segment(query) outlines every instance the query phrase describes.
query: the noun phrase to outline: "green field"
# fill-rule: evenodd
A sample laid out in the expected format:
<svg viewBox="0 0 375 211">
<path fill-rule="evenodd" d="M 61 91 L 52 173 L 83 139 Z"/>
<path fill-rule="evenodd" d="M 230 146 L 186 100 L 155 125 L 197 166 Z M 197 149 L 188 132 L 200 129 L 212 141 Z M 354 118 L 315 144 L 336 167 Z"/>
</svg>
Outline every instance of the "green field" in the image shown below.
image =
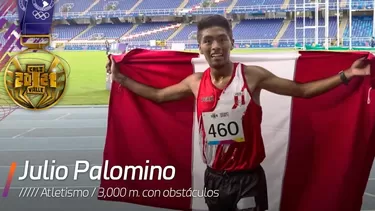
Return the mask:
<svg viewBox="0 0 375 211">
<path fill-rule="evenodd" d="M 106 75 L 105 66 L 107 59 L 104 51 L 64 51 L 62 52 L 53 52 L 69 62 L 70 68 L 70 74 L 68 79 L 67 88 L 63 97 L 60 101 L 58 105 L 104 105 L 108 104 L 109 92 L 106 88 Z M 260 52 L 279 52 L 292 51 L 294 50 L 276 49 L 271 49 L 273 50 L 265 49 L 254 50 L 246 49 L 236 49 L 231 52 L 234 54 L 246 54 Z M 0 105 L 8 105 L 11 101 L 4 90 L 3 73 L 2 71 L 0 79 Z"/>
</svg>

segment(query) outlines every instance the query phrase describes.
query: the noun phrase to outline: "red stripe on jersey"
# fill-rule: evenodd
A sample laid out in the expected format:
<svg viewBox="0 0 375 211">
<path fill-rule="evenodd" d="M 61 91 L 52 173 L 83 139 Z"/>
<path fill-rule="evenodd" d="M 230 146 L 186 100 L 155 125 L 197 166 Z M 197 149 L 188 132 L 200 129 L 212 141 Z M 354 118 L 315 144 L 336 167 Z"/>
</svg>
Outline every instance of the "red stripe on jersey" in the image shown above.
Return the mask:
<svg viewBox="0 0 375 211">
<path fill-rule="evenodd" d="M 245 105 L 245 96 L 244 92 L 242 92 L 241 99 L 242 106 L 243 105 Z"/>
<path fill-rule="evenodd" d="M 244 92 L 246 88 L 246 86 L 244 85 L 241 90 L 241 104 L 244 105 L 245 105 L 245 93 Z"/>
<path fill-rule="evenodd" d="M 234 101 L 235 101 L 233 106 L 232 109 L 236 109 L 238 107 L 239 103 L 239 101 L 238 96 L 234 96 Z"/>
</svg>

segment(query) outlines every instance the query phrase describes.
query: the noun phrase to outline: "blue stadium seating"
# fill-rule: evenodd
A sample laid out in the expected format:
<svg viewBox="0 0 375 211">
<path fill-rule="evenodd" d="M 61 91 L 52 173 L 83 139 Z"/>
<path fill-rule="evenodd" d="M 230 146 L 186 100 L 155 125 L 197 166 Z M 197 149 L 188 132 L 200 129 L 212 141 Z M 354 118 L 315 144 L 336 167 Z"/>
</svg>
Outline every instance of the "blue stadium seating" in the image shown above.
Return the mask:
<svg viewBox="0 0 375 211">
<path fill-rule="evenodd" d="M 133 35 L 152 30 L 158 29 L 162 27 L 166 27 L 174 23 L 162 22 L 154 22 L 152 23 L 145 23 L 138 26 L 136 26 L 138 27 L 129 34 L 132 35 Z M 142 36 L 132 40 L 142 41 L 157 40 L 165 40 L 171 36 L 176 29 L 171 29 L 169 30 L 153 34 Z"/>
<path fill-rule="evenodd" d="M 368 38 L 372 36 L 373 32 L 373 17 L 365 16 L 363 17 L 353 17 L 352 22 L 352 38 L 353 36 L 354 40 L 352 43 L 353 46 L 362 46 L 366 45 L 369 40 L 365 41 L 365 38 Z M 349 24 L 348 24 L 345 29 L 344 33 L 344 37 L 349 37 Z M 349 45 L 349 41 L 344 41 L 344 45 Z M 362 38 L 362 40 L 356 40 L 356 38 Z"/>
<path fill-rule="evenodd" d="M 373 18 L 371 17 L 366 16 L 364 17 L 353 17 L 352 20 L 352 37 L 368 37 L 372 36 L 373 22 Z M 349 23 L 345 29 L 344 36 L 348 37 L 349 35 Z"/>
<path fill-rule="evenodd" d="M 284 2 L 284 0 L 238 0 L 237 4 L 234 6 L 241 6 L 246 7 L 260 5 L 282 5 Z M 292 3 L 295 0 L 291 0 Z"/>
<path fill-rule="evenodd" d="M 173 41 L 180 40 L 186 41 L 187 40 L 196 40 L 195 38 L 191 38 L 191 36 L 190 35 L 197 30 L 197 25 L 195 24 L 190 24 L 186 26 L 172 39 Z"/>
<path fill-rule="evenodd" d="M 181 5 L 182 1 L 183 0 L 172 0 L 174 1 L 168 0 L 143 0 L 138 6 L 136 9 L 137 10 L 150 9 L 173 9 L 177 8 Z"/>
<path fill-rule="evenodd" d="M 77 39 L 82 40 L 89 40 L 101 38 L 102 39 L 106 38 L 111 39 L 116 39 L 120 37 L 126 33 L 127 31 L 131 29 L 133 25 L 131 24 L 101 24 L 95 26 L 91 28 L 83 34 Z"/>
<path fill-rule="evenodd" d="M 289 40 L 289 43 L 288 41 L 280 42 L 280 47 L 289 47 L 294 46 L 295 26 L 294 21 L 295 20 L 291 21 L 287 29 L 281 39 L 284 40 Z M 335 38 L 337 31 L 336 18 L 332 17 L 329 20 L 329 37 L 331 38 Z M 305 29 L 305 38 L 307 38 L 306 43 L 310 44 L 315 41 L 314 40 L 315 34 L 315 29 Z M 306 18 L 305 21 L 305 26 L 313 26 L 315 25 L 315 21 L 314 19 Z M 319 28 L 318 32 L 320 38 L 324 38 L 325 36 L 325 28 Z M 298 38 L 302 39 L 303 37 L 303 30 L 301 29 L 297 29 L 296 34 Z M 297 27 L 302 27 L 303 25 L 303 18 L 297 18 Z M 324 19 L 319 19 L 319 26 L 323 26 L 324 24 Z"/>
<path fill-rule="evenodd" d="M 220 7 L 226 7 L 231 6 L 229 5 L 233 2 L 230 0 L 219 0 L 221 1 L 217 0 L 219 1 L 213 6 Z"/>
<path fill-rule="evenodd" d="M 283 19 L 264 19 L 262 20 L 244 20 L 239 23 L 234 27 L 233 32 L 235 40 L 264 39 L 272 40 L 275 38 L 283 24 Z M 191 34 L 196 31 L 196 24 L 192 24 L 184 27 L 184 29 L 179 32 L 172 40 L 189 40 Z"/>
<path fill-rule="evenodd" d="M 190 1 L 186 4 L 185 8 L 191 8 L 200 4 L 201 4 L 202 0 L 188 0 Z"/>
<path fill-rule="evenodd" d="M 117 1 L 111 0 L 100 0 L 95 6 L 90 9 L 90 12 L 95 11 L 105 11 L 111 8 L 111 10 L 129 10 L 135 5 L 138 0 L 115 0 Z"/>
<path fill-rule="evenodd" d="M 75 26 L 67 25 L 57 25 L 59 26 L 55 26 L 51 31 L 55 40 L 69 40 L 73 38 L 83 31 L 89 26 L 87 25 L 73 25 Z"/>
<path fill-rule="evenodd" d="M 234 27 L 233 31 L 234 37 L 235 40 L 264 39 L 266 40 L 273 39 L 276 37 L 283 24 L 283 19 L 262 19 L 260 20 L 244 20 L 242 21 Z"/>
<path fill-rule="evenodd" d="M 63 10 L 63 8 L 67 8 L 69 12 L 83 12 L 87 9 L 88 9 L 90 5 L 91 5 L 96 1 L 94 0 L 86 0 L 82 1 L 72 0 L 58 0 L 55 6 L 56 10 L 56 12 L 62 12 Z"/>
</svg>

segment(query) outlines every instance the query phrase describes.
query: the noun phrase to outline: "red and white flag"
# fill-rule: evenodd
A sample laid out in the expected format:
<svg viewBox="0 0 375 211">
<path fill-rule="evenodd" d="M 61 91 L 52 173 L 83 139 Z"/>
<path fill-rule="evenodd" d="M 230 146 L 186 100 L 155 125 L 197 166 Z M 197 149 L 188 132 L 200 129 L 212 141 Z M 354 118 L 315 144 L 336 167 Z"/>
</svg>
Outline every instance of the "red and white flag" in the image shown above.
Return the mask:
<svg viewBox="0 0 375 211">
<path fill-rule="evenodd" d="M 327 93 L 311 99 L 297 99 L 262 91 L 260 102 L 263 110 L 262 131 L 267 156 L 262 165 L 266 173 L 270 211 L 314 211 L 319 210 L 340 211 L 344 210 L 359 211 L 362 203 L 362 198 L 370 172 L 375 151 L 375 92 L 371 88 L 371 77 L 359 77 L 353 79 L 348 86 L 342 85 Z M 181 210 L 207 210 L 203 197 L 192 197 L 208 194 L 203 188 L 203 177 L 205 169 L 200 151 L 194 97 L 174 102 L 157 104 L 136 95 L 113 82 L 110 99 L 107 136 L 103 158 L 110 170 L 112 166 L 128 167 L 128 176 L 110 180 L 102 178 L 101 187 L 127 190 L 127 194 L 112 194 L 112 196 L 99 196 L 99 200 L 119 201 L 149 206 Z M 153 51 L 137 49 L 125 55 L 115 56 L 115 61 L 120 64 L 121 71 L 133 79 L 144 84 L 160 88 L 175 84 L 194 72 L 202 72 L 208 68 L 207 62 L 197 54 L 169 51 Z M 307 82 L 331 76 L 350 66 L 355 60 L 363 56 L 372 57 L 369 53 L 302 52 L 293 54 L 279 54 L 232 56 L 232 61 L 261 66 L 281 77 L 299 82 Z M 152 179 L 146 178 L 152 166 L 175 166 L 175 174 L 172 180 L 158 180 L 158 168 Z M 165 168 L 164 176 L 171 176 L 171 169 Z M 132 180 L 133 171 L 136 178 Z M 140 171 L 144 176 L 139 178 Z"/>
</svg>

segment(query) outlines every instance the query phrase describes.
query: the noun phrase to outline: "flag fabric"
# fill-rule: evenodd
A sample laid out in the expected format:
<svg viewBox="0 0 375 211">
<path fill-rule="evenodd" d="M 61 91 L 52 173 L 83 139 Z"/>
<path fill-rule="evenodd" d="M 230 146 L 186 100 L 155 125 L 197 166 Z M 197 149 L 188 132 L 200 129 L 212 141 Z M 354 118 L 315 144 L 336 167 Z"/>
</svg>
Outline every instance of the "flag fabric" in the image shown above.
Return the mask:
<svg viewBox="0 0 375 211">
<path fill-rule="evenodd" d="M 107 195 L 98 195 L 101 199 L 127 202 L 149 206 L 164 207 L 175 209 L 184 209 L 190 207 L 190 199 L 181 197 L 164 197 L 162 190 L 172 188 L 176 190 L 190 189 L 192 182 L 191 172 L 192 160 L 192 127 L 194 107 L 194 97 L 175 102 L 166 103 L 159 105 L 137 96 L 113 83 L 110 97 L 106 140 L 104 152 L 104 159 L 109 161 L 109 169 L 115 166 L 150 166 L 155 165 L 164 167 L 169 165 L 176 167 L 175 179 L 169 181 L 153 179 L 139 180 L 102 180 L 101 186 L 108 192 L 112 191 L 111 187 L 122 190 L 121 197 L 115 194 Z M 120 64 L 121 71 L 133 79 L 144 84 L 160 88 L 176 84 L 194 72 L 191 60 L 199 55 L 168 51 L 160 52 L 136 49 L 125 54 L 114 56 L 114 60 Z M 130 190 L 149 190 L 147 198 L 130 196 Z M 148 159 L 149 164 L 145 163 Z M 160 193 L 159 197 L 155 196 Z"/>
<path fill-rule="evenodd" d="M 298 99 L 262 91 L 261 104 L 263 113 L 262 132 L 267 156 L 262 165 L 266 173 L 270 211 L 355 210 L 360 210 L 363 196 L 375 152 L 375 134 L 375 93 L 371 89 L 372 77 L 359 77 L 353 79 L 348 86 L 342 85 L 320 96 L 310 99 Z M 175 166 L 174 178 L 170 180 L 158 180 L 156 172 L 153 179 L 142 178 L 128 179 L 109 180 L 102 177 L 101 187 L 110 190 L 114 188 L 126 190 L 128 194 L 113 194 L 109 196 L 98 196 L 100 200 L 118 201 L 163 208 L 182 210 L 207 210 L 203 196 L 209 194 L 203 188 L 205 166 L 201 156 L 194 98 L 188 98 L 180 101 L 157 104 L 136 95 L 113 82 L 109 106 L 107 137 L 103 156 L 103 160 L 108 162 L 108 169 L 114 166 L 138 166 L 138 174 L 142 170 L 146 175 L 144 167 L 153 165 L 162 167 Z M 169 51 L 153 51 L 137 49 L 123 55 L 114 56 L 115 60 L 120 66 L 120 70 L 129 77 L 144 84 L 160 88 L 175 84 L 194 72 L 202 72 L 208 68 L 207 63 L 198 54 Z M 357 59 L 364 56 L 373 57 L 370 53 L 302 52 L 286 54 L 258 54 L 243 56 L 232 56 L 232 61 L 250 65 L 262 66 L 278 76 L 299 82 L 307 82 L 331 76 L 348 67 Z M 165 176 L 171 176 L 171 169 L 165 168 Z M 137 196 L 130 194 L 130 190 L 137 190 Z"/>
<path fill-rule="evenodd" d="M 357 77 L 352 80 L 348 86 L 342 85 L 327 93 L 312 99 L 293 99 L 292 105 L 288 159 L 285 171 L 281 204 L 281 210 L 301 210 L 305 211 L 322 210 L 328 210 L 332 211 L 347 210 L 360 211 L 362 200 L 372 165 L 375 150 L 375 108 L 374 103 L 368 103 L 369 98 L 375 99 L 375 93 L 371 93 L 370 77 Z M 363 56 L 371 57 L 369 53 L 350 53 L 332 52 L 328 53 L 316 52 L 305 52 L 296 64 L 296 71 L 295 80 L 299 82 L 307 82 L 331 76 L 346 68 L 351 66 L 352 62 Z"/>
</svg>

